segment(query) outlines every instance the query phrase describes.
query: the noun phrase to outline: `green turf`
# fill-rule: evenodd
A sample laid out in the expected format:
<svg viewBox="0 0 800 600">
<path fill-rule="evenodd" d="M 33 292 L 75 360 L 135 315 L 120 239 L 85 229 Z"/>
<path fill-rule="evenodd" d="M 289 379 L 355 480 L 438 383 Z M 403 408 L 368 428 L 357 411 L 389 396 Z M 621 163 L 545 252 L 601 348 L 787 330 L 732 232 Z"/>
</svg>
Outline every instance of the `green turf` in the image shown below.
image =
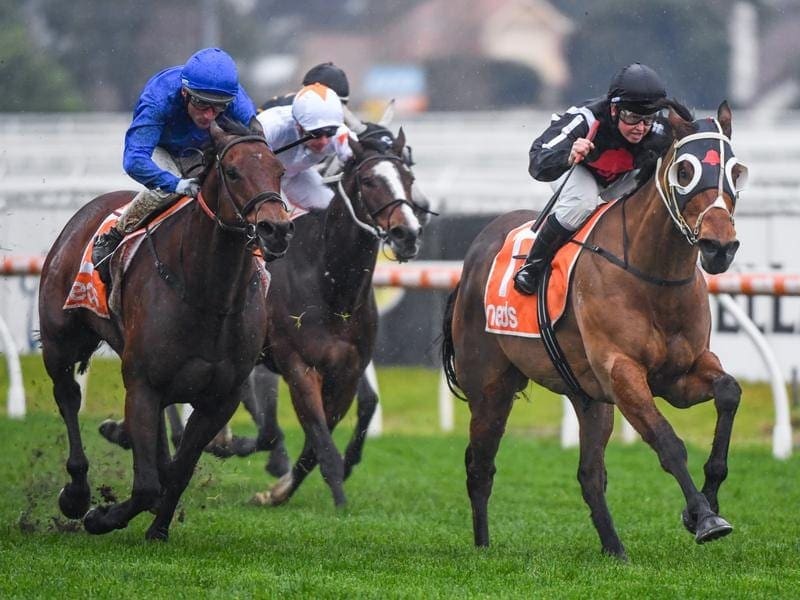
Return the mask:
<svg viewBox="0 0 800 600">
<path fill-rule="evenodd" d="M 732 446 L 729 477 L 721 492 L 722 513 L 736 527 L 732 536 L 698 547 L 678 522 L 683 500 L 675 481 L 660 469 L 654 453 L 641 442 L 627 446 L 615 440 L 608 448 L 609 505 L 631 561 L 626 565 L 602 555 L 575 477 L 577 450 L 560 450 L 557 441 L 561 402 L 537 388 L 515 408 L 497 460 L 498 470 L 490 508 L 492 547 L 480 550 L 473 548 L 469 503 L 465 491 L 463 462 L 467 413 L 465 405 L 456 404 L 456 430 L 447 436 L 438 432 L 436 407 L 437 373 L 418 369 L 379 370 L 386 434 L 367 443 L 364 459 L 346 485 L 348 508 L 337 511 L 318 472 L 314 472 L 286 507 L 253 507 L 246 501 L 272 481 L 263 471 L 264 455 L 222 461 L 204 455 L 183 498 L 167 544 L 144 541 L 151 515 L 140 515 L 124 530 L 94 538 L 58 515 L 56 494 L 65 481 L 66 436 L 36 356 L 24 360 L 29 413 L 24 421 L 0 420 L 0 597 L 167 597 L 440 598 L 489 597 L 625 598 L 786 598 L 798 595 L 800 543 L 800 459 L 774 460 L 769 450 L 772 410 L 767 385 L 746 385 Z M 117 362 L 97 360 L 92 369 L 82 430 L 90 460 L 93 491 L 102 485 L 121 498 L 129 495 L 130 454 L 105 443 L 95 432 L 100 420 L 122 412 Z M 665 410 L 681 435 L 688 440 L 691 473 L 700 478 L 713 424 L 713 407 L 700 407 L 684 411 Z M 291 455 L 297 455 L 302 439 L 287 401 L 280 410 Z M 254 431 L 245 413 L 238 413 L 234 425 L 241 434 Z M 352 416 L 336 434 L 341 445 L 352 426 Z M 0 369 L 0 397 L 4 398 L 7 378 Z"/>
</svg>

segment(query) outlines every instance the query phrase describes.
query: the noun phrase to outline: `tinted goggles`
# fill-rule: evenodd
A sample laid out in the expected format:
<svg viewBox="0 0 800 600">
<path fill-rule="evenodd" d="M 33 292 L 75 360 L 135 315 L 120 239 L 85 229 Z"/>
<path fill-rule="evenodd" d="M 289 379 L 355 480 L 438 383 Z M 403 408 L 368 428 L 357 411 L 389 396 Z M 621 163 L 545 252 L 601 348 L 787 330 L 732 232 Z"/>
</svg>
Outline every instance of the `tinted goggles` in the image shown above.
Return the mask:
<svg viewBox="0 0 800 600">
<path fill-rule="evenodd" d="M 626 124 L 632 126 L 642 123 L 647 127 L 651 126 L 656 118 L 656 114 L 645 115 L 639 114 L 627 109 L 620 109 L 619 114 L 619 119 Z"/>
<path fill-rule="evenodd" d="M 200 98 L 190 93 L 188 95 L 190 103 L 199 110 L 204 111 L 210 108 L 218 112 L 224 112 L 231 103 L 232 100 L 216 102 L 210 102 Z"/>
<path fill-rule="evenodd" d="M 327 126 L 308 131 L 306 133 L 313 138 L 319 138 L 326 137 L 331 138 L 335 136 L 338 130 L 338 126 Z"/>
</svg>

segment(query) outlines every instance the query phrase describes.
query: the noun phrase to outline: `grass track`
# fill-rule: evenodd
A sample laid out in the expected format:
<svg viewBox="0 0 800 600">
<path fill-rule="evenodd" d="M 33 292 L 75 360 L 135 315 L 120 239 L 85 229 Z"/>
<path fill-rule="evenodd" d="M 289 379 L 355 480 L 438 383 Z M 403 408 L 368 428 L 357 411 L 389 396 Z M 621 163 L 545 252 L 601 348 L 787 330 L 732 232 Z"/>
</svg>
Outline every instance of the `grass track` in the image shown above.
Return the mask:
<svg viewBox="0 0 800 600">
<path fill-rule="evenodd" d="M 346 486 L 349 508 L 335 512 L 328 490 L 315 471 L 287 506 L 268 510 L 247 505 L 247 498 L 270 481 L 263 471 L 263 456 L 222 461 L 204 455 L 185 495 L 168 544 L 148 543 L 142 538 L 151 518 L 142 514 L 125 530 L 99 537 L 64 530 L 69 523 L 57 517 L 56 493 L 66 480 L 64 428 L 49 397 L 49 389 L 34 358 L 24 362 L 31 411 L 24 423 L 0 419 L 0 585 L 0 597 L 237 597 L 344 597 L 462 598 L 466 597 L 683 598 L 795 598 L 800 590 L 800 520 L 800 458 L 779 463 L 769 455 L 771 411 L 763 386 L 747 386 L 731 454 L 729 478 L 721 492 L 722 513 L 736 527 L 731 537 L 698 547 L 678 522 L 683 501 L 675 481 L 661 470 L 653 452 L 640 443 L 628 446 L 612 442 L 608 451 L 609 505 L 631 561 L 626 565 L 602 556 L 575 478 L 578 450 L 561 450 L 555 441 L 561 405 L 535 389 L 532 402 L 516 406 L 498 457 L 498 472 L 490 506 L 492 547 L 478 551 L 472 546 L 471 519 L 464 484 L 463 460 L 467 410 L 457 404 L 456 433 L 444 436 L 436 431 L 436 373 L 396 368 L 379 372 L 387 435 L 368 441 L 364 460 Z M 103 442 L 95 432 L 102 417 L 120 413 L 114 361 L 96 361 L 82 430 L 91 462 L 92 486 L 109 485 L 120 498 L 128 495 L 130 455 Z M 707 406 L 674 414 L 677 431 L 699 445 L 689 445 L 690 467 L 699 479 L 713 422 Z M 300 449 L 300 433 L 285 401 L 282 412 L 292 456 Z M 342 445 L 353 424 L 346 420 L 336 438 Z M 236 415 L 239 431 L 252 430 L 245 415 Z"/>
</svg>

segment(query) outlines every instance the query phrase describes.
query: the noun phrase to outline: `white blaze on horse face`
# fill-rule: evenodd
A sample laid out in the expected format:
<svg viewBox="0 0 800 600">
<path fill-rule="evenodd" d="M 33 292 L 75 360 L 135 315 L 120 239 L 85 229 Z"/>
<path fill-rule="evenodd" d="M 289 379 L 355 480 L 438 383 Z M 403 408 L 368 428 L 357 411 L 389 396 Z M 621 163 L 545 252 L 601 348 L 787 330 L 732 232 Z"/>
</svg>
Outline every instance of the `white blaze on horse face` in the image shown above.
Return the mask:
<svg viewBox="0 0 800 600">
<path fill-rule="evenodd" d="M 372 169 L 373 173 L 384 180 L 390 191 L 394 200 L 404 200 L 406 203 L 400 205 L 399 209 L 402 213 L 406 222 L 410 228 L 417 230 L 420 228 L 419 222 L 409 203 L 410 199 L 407 196 L 396 164 L 387 160 L 383 160 L 377 162 Z"/>
</svg>

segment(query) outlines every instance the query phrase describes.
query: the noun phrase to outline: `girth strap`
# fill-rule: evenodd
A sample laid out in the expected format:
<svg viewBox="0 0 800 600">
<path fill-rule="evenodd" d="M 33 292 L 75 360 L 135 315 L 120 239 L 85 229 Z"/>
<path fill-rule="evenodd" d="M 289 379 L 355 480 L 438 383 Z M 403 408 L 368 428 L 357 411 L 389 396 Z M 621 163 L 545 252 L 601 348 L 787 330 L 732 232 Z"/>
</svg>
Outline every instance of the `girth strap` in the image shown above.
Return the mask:
<svg viewBox="0 0 800 600">
<path fill-rule="evenodd" d="M 556 338 L 552 323 L 547 307 L 546 295 L 552 266 L 548 265 L 541 276 L 537 293 L 537 310 L 542 342 L 553 365 L 570 390 L 571 394 L 580 399 L 586 408 L 592 398 L 584 391 L 573 372 Z"/>
</svg>

